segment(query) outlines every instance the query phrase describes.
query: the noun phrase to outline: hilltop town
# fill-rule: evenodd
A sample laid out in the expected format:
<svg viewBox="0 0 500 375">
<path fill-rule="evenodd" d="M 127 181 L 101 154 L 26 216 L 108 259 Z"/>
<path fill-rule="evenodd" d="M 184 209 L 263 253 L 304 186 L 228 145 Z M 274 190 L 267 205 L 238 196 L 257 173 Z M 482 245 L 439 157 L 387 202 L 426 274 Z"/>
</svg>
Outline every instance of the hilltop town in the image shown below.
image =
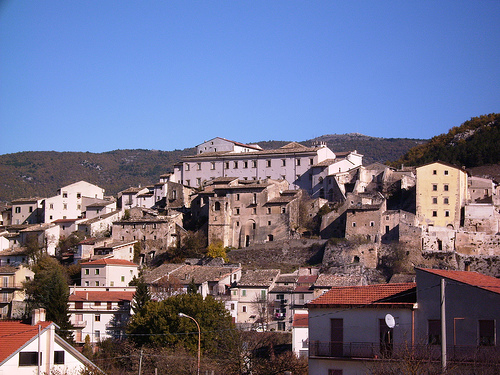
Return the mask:
<svg viewBox="0 0 500 375">
<path fill-rule="evenodd" d="M 246 144 L 217 137 L 197 145 L 195 154 L 184 157 L 175 165 L 172 173 L 165 174 L 151 186 L 134 186 L 108 197 L 103 188 L 82 180 L 62 187 L 52 197 L 19 197 L 2 208 L 0 234 L 0 273 L 3 279 L 0 318 L 22 318 L 27 313 L 22 281 L 34 278 L 30 266 L 43 252 L 68 265 L 80 266 L 70 288 L 68 305 L 74 341 L 82 346 L 89 337 L 92 344 L 123 335 L 130 315 L 138 278 L 148 287 L 152 299 L 158 302 L 193 289 L 203 297 L 212 296 L 223 303 L 234 324 L 245 330 L 294 332 L 293 350 L 299 356 L 308 356 L 307 307 L 317 315 L 318 297 L 338 288 L 367 288 L 374 285 L 395 285 L 398 294 L 414 287 L 419 270 L 438 268 L 448 271 L 476 271 L 493 279 L 500 276 L 500 186 L 490 179 L 470 175 L 461 167 L 439 160 L 415 167 L 394 168 L 378 163 L 363 165 L 363 155 L 356 151 L 336 152 L 322 143 L 308 147 L 293 141 L 277 149 L 265 150 L 256 144 Z M 315 355 L 322 356 L 320 347 L 315 347 Z"/>
</svg>

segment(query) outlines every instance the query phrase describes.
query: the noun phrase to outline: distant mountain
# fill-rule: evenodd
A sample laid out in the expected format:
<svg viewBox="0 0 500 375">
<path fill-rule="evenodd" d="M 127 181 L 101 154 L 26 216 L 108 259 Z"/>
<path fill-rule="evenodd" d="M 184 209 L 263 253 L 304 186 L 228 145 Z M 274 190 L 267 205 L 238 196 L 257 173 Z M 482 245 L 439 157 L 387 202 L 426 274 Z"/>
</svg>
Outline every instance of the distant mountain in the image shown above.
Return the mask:
<svg viewBox="0 0 500 375">
<path fill-rule="evenodd" d="M 487 165 L 492 165 L 500 163 L 500 114 L 490 114 L 472 118 L 461 125 L 457 127 L 453 127 L 448 133 L 439 135 L 432 138 L 429 142 L 422 144 L 410 149 L 405 155 L 393 163 L 396 167 L 402 164 L 409 166 L 416 166 L 439 160 L 451 163 L 458 166 L 464 166 L 468 168 L 472 168 Z"/>
<path fill-rule="evenodd" d="M 194 147 L 181 150 L 161 151 L 139 149 L 135 150 L 118 150 L 101 153 L 40 151 L 34 152 L 23 152 L 0 155 L 0 201 L 10 201 L 15 198 L 39 196 L 44 197 L 55 195 L 58 188 L 82 180 L 104 187 L 107 195 L 115 195 L 120 191 L 132 186 L 153 184 L 158 181 L 161 174 L 173 171 L 173 165 L 183 157 L 196 154 Z M 364 155 L 365 163 L 394 161 L 414 146 L 426 142 L 417 139 L 376 138 L 358 134 L 349 134 L 339 135 L 333 134 L 299 142 L 308 146 L 321 142 L 326 143 L 330 149 L 337 152 L 355 150 Z M 261 141 L 256 143 L 265 149 L 274 149 L 285 145 L 289 141 Z"/>
</svg>

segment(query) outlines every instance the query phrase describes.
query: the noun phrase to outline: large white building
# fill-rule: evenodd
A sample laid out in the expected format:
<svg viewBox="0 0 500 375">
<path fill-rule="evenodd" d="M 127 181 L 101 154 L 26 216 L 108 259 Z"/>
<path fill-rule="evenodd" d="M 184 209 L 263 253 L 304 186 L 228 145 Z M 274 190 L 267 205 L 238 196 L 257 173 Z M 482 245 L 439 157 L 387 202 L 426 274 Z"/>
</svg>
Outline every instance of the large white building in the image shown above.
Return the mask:
<svg viewBox="0 0 500 375">
<path fill-rule="evenodd" d="M 204 182 L 219 177 L 233 177 L 244 180 L 259 180 L 264 179 L 287 180 L 290 185 L 290 189 L 305 189 L 313 196 L 320 197 L 325 195 L 324 178 L 330 174 L 347 171 L 362 164 L 362 156 L 355 151 L 335 154 L 324 144 L 311 147 L 307 147 L 295 142 L 290 143 L 278 149 L 270 150 L 263 150 L 257 145 L 248 145 L 216 137 L 197 146 L 197 154 L 183 158 L 181 162 L 175 165 L 172 181 L 196 188 L 203 186 Z"/>
<path fill-rule="evenodd" d="M 72 219 L 81 217 L 84 211 L 86 206 L 96 202 L 96 200 L 103 200 L 104 196 L 104 189 L 84 181 L 81 181 L 65 186 L 59 189 L 56 196 L 45 199 L 45 222 L 52 222 L 59 219 Z"/>
</svg>

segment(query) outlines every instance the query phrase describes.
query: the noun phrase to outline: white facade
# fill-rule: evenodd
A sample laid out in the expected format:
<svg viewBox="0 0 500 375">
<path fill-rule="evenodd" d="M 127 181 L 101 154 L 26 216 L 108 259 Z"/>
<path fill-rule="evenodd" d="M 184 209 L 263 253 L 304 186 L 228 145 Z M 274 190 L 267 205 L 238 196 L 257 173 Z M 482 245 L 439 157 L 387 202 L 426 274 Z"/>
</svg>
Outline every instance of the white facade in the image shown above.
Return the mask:
<svg viewBox="0 0 500 375">
<path fill-rule="evenodd" d="M 81 181 L 64 187 L 59 189 L 57 195 L 46 199 L 45 202 L 45 222 L 51 222 L 60 219 L 79 218 L 85 210 L 84 198 L 92 198 L 103 199 L 104 195 L 104 189 L 84 181 Z"/>
<path fill-rule="evenodd" d="M 81 282 L 82 286 L 100 286 L 123 287 L 127 287 L 134 277 L 138 277 L 138 266 L 130 261 L 110 258 L 111 259 L 102 259 L 81 264 Z"/>
<path fill-rule="evenodd" d="M 0 323 L 0 335 L 2 338 L 7 336 L 21 337 L 27 340 L 20 345 L 15 339 L 10 342 L 3 342 L 4 349 L 10 345 L 19 345 L 16 349 L 0 362 L 0 374 L 32 375 L 38 373 L 50 374 L 54 373 L 63 374 L 75 374 L 82 370 L 87 366 L 91 367 L 95 367 L 90 361 L 55 333 L 55 324 L 51 322 L 43 322 L 33 325 L 23 324 L 19 322 L 6 321 Z M 41 362 L 37 363 L 38 352 L 40 352 Z"/>
<path fill-rule="evenodd" d="M 275 150 L 262 150 L 256 145 L 246 145 L 236 142 L 228 141 L 221 138 L 214 139 L 197 146 L 197 155 L 184 158 L 181 163 L 175 166 L 172 179 L 176 182 L 193 187 L 201 187 L 207 181 L 220 177 L 232 177 L 248 180 L 273 179 L 278 180 L 283 179 L 288 181 L 291 189 L 304 189 L 312 194 L 319 189 L 314 187 L 319 183 L 320 177 L 332 171 L 345 170 L 361 165 L 362 156 L 356 153 L 348 153 L 345 157 L 339 158 L 325 145 L 307 147 L 294 142 Z M 321 176 L 314 176 L 319 173 Z M 329 164 L 334 166 L 329 168 Z"/>
</svg>

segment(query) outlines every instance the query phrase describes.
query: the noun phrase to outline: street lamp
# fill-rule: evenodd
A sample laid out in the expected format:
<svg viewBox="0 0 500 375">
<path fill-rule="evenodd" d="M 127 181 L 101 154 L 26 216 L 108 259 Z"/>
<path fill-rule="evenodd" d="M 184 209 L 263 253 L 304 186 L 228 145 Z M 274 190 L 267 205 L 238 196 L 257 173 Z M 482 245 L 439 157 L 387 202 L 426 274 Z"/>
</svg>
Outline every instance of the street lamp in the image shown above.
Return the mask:
<svg viewBox="0 0 500 375">
<path fill-rule="evenodd" d="M 197 321 L 192 317 L 188 315 L 181 312 L 177 315 L 180 317 L 183 317 L 191 319 L 195 322 L 198 329 L 198 344 L 197 363 L 197 375 L 201 374 L 200 373 L 200 360 L 201 340 L 201 332 L 200 327 Z"/>
</svg>

